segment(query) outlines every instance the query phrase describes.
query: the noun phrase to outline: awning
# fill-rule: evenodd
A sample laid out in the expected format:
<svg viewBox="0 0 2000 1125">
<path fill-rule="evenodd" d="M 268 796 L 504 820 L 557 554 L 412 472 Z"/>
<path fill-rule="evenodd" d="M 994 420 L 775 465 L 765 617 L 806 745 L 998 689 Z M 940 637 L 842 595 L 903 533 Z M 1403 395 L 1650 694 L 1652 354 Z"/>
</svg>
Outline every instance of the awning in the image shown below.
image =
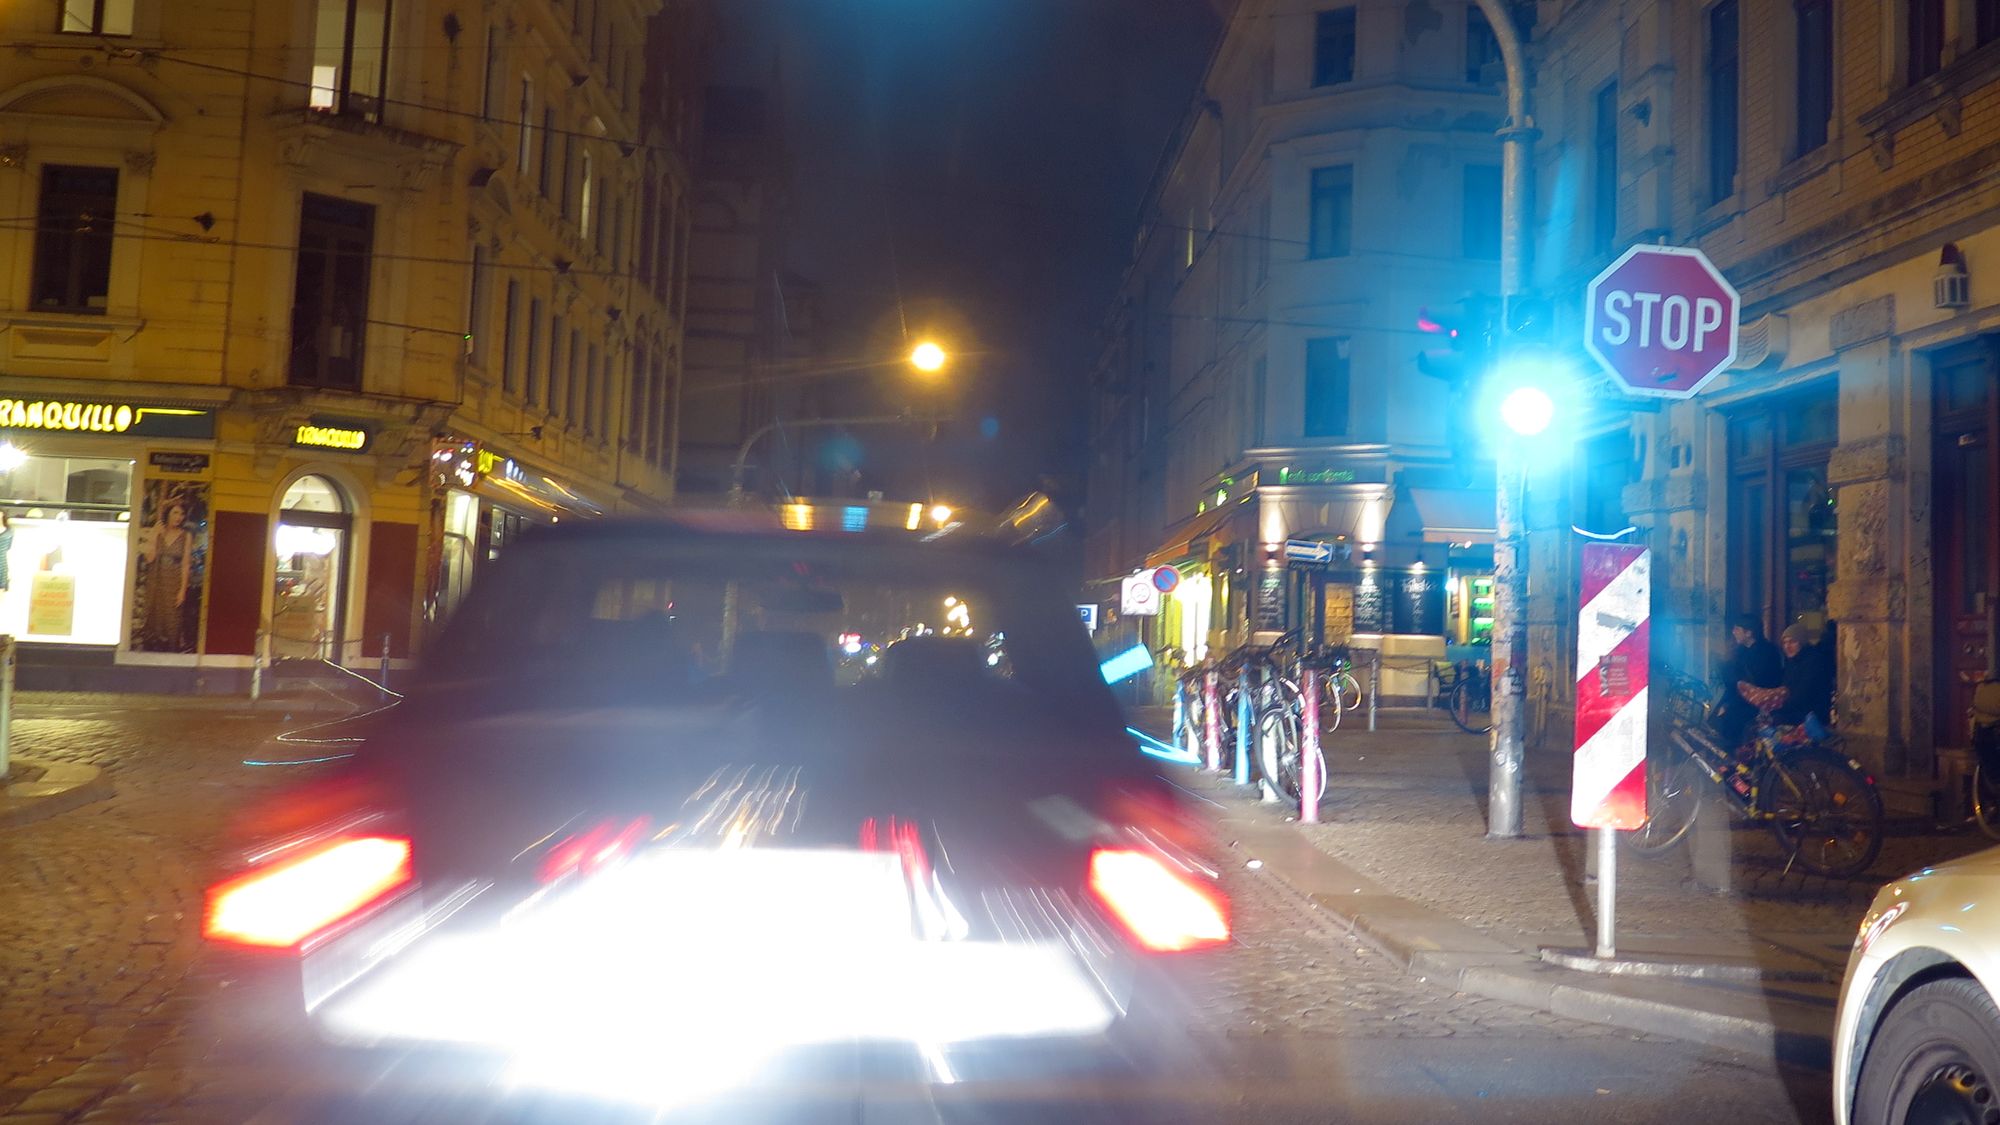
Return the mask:
<svg viewBox="0 0 2000 1125">
<path fill-rule="evenodd" d="M 1495 514 L 1496 492 L 1491 489 L 1468 488 L 1464 489 L 1409 489 L 1406 495 L 1415 509 L 1421 527 L 1422 541 L 1429 543 L 1471 542 L 1492 544 L 1495 540 Z"/>
<path fill-rule="evenodd" d="M 1147 555 L 1144 565 L 1148 568 L 1171 564 L 1192 554 L 1219 530 L 1236 511 L 1238 505 L 1227 504 L 1190 518 L 1169 531 L 1161 546 Z"/>
</svg>

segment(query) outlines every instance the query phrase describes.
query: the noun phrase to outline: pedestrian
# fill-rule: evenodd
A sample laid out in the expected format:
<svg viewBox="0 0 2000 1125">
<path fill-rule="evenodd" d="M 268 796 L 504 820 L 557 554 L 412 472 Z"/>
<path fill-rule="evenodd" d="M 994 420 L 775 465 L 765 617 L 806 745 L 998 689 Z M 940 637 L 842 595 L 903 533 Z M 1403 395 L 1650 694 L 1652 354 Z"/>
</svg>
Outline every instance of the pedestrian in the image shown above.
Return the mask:
<svg viewBox="0 0 2000 1125">
<path fill-rule="evenodd" d="M 1722 671 L 1723 695 L 1710 722 L 1729 748 L 1740 746 L 1749 726 L 1759 712 L 1758 706 L 1744 694 L 1744 688 L 1776 688 L 1783 683 L 1782 658 L 1776 646 L 1763 636 L 1762 625 L 1756 614 L 1742 613 L 1730 618 L 1730 632 L 1734 648 Z"/>
</svg>

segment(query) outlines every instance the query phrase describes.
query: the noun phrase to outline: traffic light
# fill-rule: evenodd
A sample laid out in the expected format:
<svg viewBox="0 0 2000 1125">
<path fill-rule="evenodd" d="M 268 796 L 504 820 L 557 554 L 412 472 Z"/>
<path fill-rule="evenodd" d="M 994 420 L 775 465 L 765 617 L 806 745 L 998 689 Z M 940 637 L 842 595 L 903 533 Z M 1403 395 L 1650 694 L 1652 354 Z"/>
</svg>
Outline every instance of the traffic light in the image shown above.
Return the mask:
<svg viewBox="0 0 2000 1125">
<path fill-rule="evenodd" d="M 1417 358 L 1419 371 L 1446 383 L 1445 439 L 1463 475 L 1472 475 L 1476 462 L 1484 458 L 1485 428 L 1479 417 L 1483 389 L 1495 357 L 1501 309 L 1495 298 L 1475 295 L 1460 300 L 1456 309 L 1434 313 L 1428 308 L 1420 309 L 1417 325 L 1421 332 L 1438 338 L 1437 344 L 1421 350 Z"/>
<path fill-rule="evenodd" d="M 1508 345 L 1548 345 L 1554 338 L 1554 304 L 1550 298 L 1535 293 L 1524 293 L 1511 296 L 1506 299 L 1504 322 Z"/>
</svg>

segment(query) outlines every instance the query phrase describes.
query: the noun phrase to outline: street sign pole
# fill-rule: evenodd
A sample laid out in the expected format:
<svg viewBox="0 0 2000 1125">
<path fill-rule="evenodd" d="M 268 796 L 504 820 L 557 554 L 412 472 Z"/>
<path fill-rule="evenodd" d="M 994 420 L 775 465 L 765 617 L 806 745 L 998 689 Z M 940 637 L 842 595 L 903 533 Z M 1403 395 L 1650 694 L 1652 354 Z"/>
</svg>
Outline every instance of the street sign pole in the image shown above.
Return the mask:
<svg viewBox="0 0 2000 1125">
<path fill-rule="evenodd" d="M 1513 694 L 1510 683 L 1522 670 L 1513 657 L 1525 653 L 1525 570 L 1516 548 L 1521 539 L 1521 513 L 1516 509 L 1521 471 L 1517 453 L 1504 444 L 1496 453 L 1496 487 L 1495 613 L 1492 668 L 1494 722 L 1490 745 L 1488 838 L 1514 838 L 1522 835 L 1521 778 L 1523 767 L 1522 708 L 1524 697 Z M 1502 143 L 1502 208 L 1500 286 L 1503 302 L 1526 292 L 1531 262 L 1533 146 L 1540 134 L 1533 119 L 1531 100 L 1532 85 L 1526 50 L 1510 6 L 1502 0 L 1475 0 L 1495 35 L 1505 70 L 1507 117 L 1497 134 Z"/>
</svg>

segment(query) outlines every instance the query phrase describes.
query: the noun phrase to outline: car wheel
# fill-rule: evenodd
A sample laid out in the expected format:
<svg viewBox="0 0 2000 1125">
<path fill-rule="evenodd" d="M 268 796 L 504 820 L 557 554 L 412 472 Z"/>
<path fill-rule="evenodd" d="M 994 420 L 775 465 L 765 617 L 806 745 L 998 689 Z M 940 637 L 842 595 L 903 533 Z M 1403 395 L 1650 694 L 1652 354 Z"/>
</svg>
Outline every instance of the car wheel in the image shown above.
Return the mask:
<svg viewBox="0 0 2000 1125">
<path fill-rule="evenodd" d="M 1921 1125 L 1925 1123 L 2000 1123 L 2000 1008 L 1975 980 L 1957 977 L 1930 982 L 1914 989 L 1886 1013 L 1869 1044 L 1862 1063 L 1851 1120 L 1858 1125 Z"/>
</svg>

